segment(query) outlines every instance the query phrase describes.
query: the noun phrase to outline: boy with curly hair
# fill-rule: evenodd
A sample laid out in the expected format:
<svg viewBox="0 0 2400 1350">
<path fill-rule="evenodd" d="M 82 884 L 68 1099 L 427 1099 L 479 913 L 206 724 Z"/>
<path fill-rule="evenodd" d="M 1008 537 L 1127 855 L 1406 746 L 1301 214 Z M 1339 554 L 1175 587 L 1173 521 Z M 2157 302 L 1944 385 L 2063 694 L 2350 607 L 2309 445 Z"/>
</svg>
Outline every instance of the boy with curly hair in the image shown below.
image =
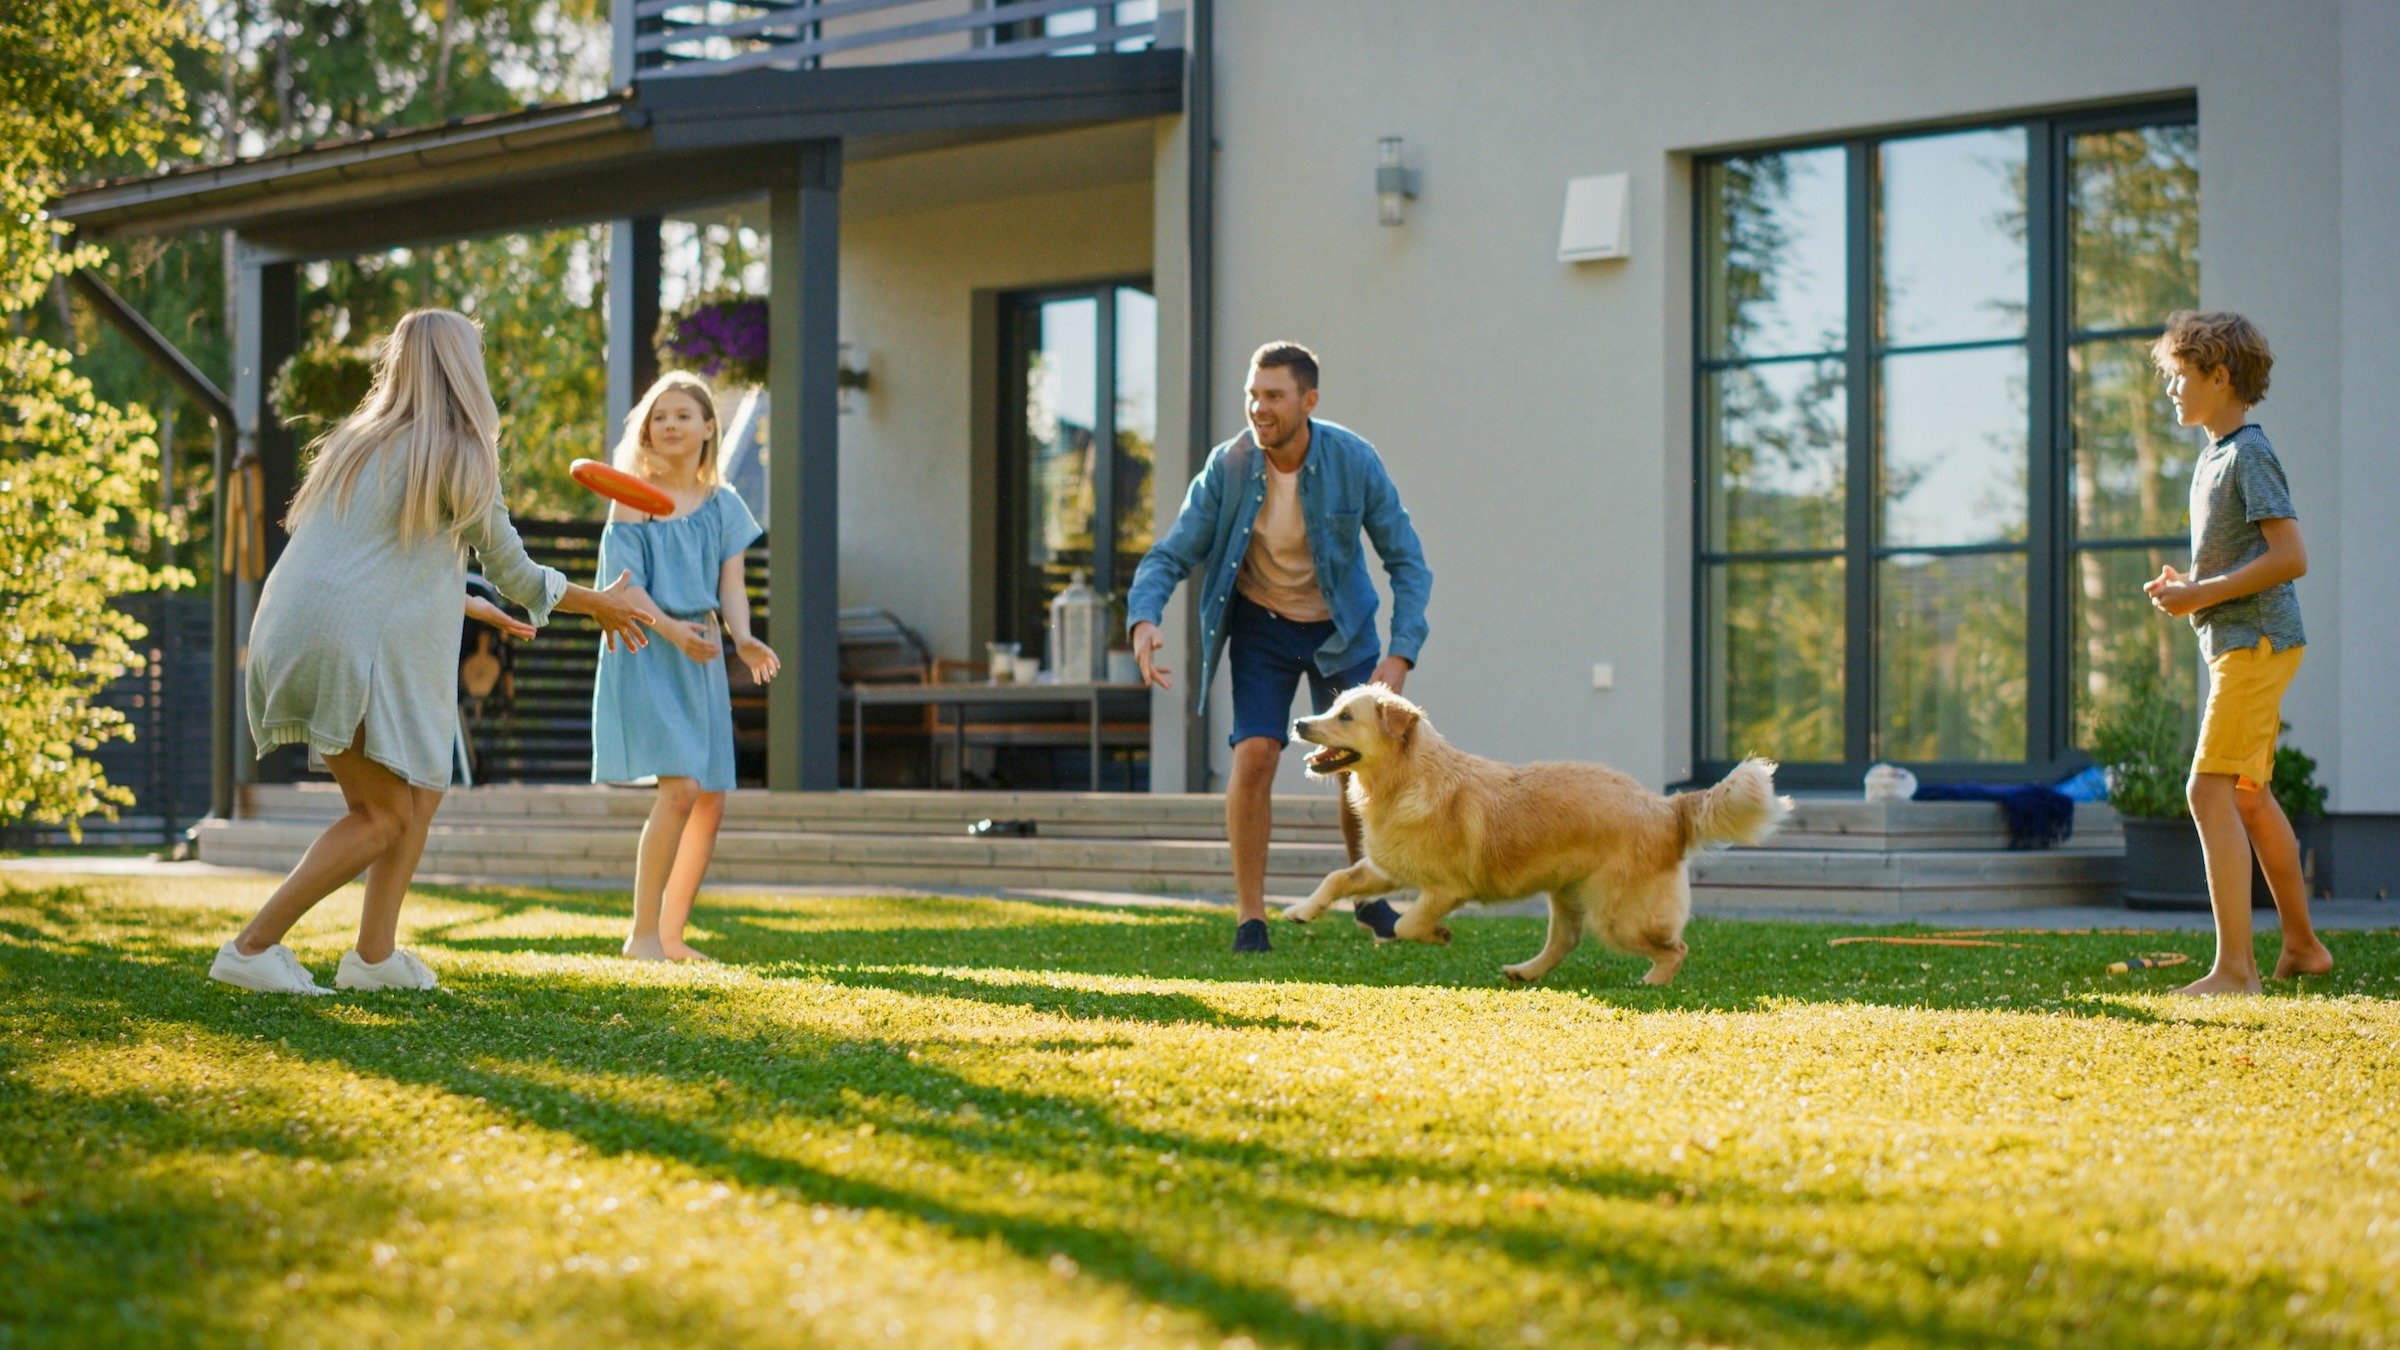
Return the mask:
<svg viewBox="0 0 2400 1350">
<path fill-rule="evenodd" d="M 2156 609 L 2192 622 L 2210 671 L 2210 686 L 2186 794 L 2204 849 L 2218 944 L 2210 974 L 2177 991 L 2191 996 L 2260 992 L 2261 982 L 2252 943 L 2251 882 L 2253 851 L 2272 893 L 2284 935 L 2275 978 L 2326 973 L 2333 961 L 2311 926 L 2297 839 L 2269 787 L 2284 693 L 2301 664 L 2306 643 L 2294 583 L 2307 569 L 2306 553 L 2281 462 L 2250 413 L 2266 394 L 2273 356 L 2261 331 L 2239 313 L 2178 311 L 2151 350 L 2182 426 L 2206 428 L 2212 440 L 2194 464 L 2190 497 L 2191 573 L 2166 567 L 2143 587 Z"/>
</svg>

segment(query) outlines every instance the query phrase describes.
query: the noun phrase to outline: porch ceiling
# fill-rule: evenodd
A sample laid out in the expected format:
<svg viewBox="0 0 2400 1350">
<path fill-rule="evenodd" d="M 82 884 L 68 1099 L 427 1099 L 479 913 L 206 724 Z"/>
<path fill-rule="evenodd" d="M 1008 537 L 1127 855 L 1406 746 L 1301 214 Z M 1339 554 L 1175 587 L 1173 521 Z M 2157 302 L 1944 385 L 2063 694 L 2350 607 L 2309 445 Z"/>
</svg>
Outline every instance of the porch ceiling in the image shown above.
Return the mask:
<svg viewBox="0 0 2400 1350">
<path fill-rule="evenodd" d="M 231 228 L 256 248 L 291 258 L 337 257 L 405 245 L 704 207 L 757 196 L 796 173 L 795 141 L 839 138 L 851 164 L 1054 129 L 1152 117 L 1181 109 L 1183 53 L 1171 51 L 799 71 L 766 71 L 651 83 L 590 103 L 542 108 L 73 189 L 51 204 L 53 214 L 93 240 Z"/>
<path fill-rule="evenodd" d="M 845 167 L 842 214 L 844 222 L 1127 182 L 1149 182 L 1153 172 L 1154 134 L 1148 121 L 1126 121 L 1033 133 L 887 155 Z M 764 232 L 768 227 L 766 201 L 754 196 L 712 207 L 675 210 L 674 218 L 705 223 L 738 225 Z"/>
</svg>

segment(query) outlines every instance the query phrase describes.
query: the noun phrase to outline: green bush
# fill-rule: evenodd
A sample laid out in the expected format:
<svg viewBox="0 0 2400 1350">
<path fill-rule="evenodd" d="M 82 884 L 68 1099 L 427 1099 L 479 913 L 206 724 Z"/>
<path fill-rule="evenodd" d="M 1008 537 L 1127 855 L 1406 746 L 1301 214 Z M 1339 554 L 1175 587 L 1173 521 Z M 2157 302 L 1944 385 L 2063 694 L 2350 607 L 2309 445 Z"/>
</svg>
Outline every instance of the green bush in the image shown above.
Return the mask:
<svg viewBox="0 0 2400 1350">
<path fill-rule="evenodd" d="M 197 148 L 171 132 L 184 113 L 173 54 L 191 37 L 196 7 L 120 0 L 49 0 L 42 4 L 0 4 L 0 826 L 23 821 L 65 825 L 79 835 L 79 821 L 133 803 L 131 792 L 109 782 L 95 754 L 104 743 L 132 739 L 131 723 L 101 697 L 113 679 L 144 664 L 146 630 L 114 602 L 123 596 L 189 584 L 188 573 L 143 562 L 156 540 L 173 538 L 172 522 L 155 506 L 158 451 L 151 413 L 105 399 L 76 367 L 73 325 L 51 321 L 42 308 L 59 277 L 104 259 L 93 246 L 62 248 L 64 228 L 45 215 L 46 203 L 72 181 L 148 167 L 162 149 L 186 153 Z"/>
<path fill-rule="evenodd" d="M 2325 812 L 2326 792 L 2315 780 L 2316 760 L 2295 746 L 2279 742 L 2275 755 L 2270 788 L 2287 816 L 2294 821 L 2319 817 Z M 2291 725 L 2282 723 L 2282 730 L 2288 734 Z"/>
<path fill-rule="evenodd" d="M 2091 752 L 2107 776 L 2110 802 L 2122 816 L 2147 819 L 2189 818 L 2184 786 L 2189 770 L 2193 730 L 2186 714 L 2153 673 L 2141 672 L 2126 678 L 2095 721 Z"/>
<path fill-rule="evenodd" d="M 370 347 L 344 345 L 321 332 L 289 359 L 270 385 L 269 398 L 278 419 L 309 438 L 324 433 L 349 416 L 362 403 L 372 384 L 375 354 Z"/>
<path fill-rule="evenodd" d="M 2190 816 L 2185 794 L 2196 730 L 2156 677 L 2144 675 L 2129 679 L 2102 712 L 2094 727 L 2092 753 L 2107 775 L 2110 802 L 2122 816 L 2147 819 L 2181 819 Z M 2270 788 L 2287 816 L 2295 821 L 2323 816 L 2327 792 L 2315 781 L 2316 760 L 2289 742 L 2278 742 Z M 2290 723 L 2284 722 L 2280 730 L 2288 737 Z"/>
</svg>

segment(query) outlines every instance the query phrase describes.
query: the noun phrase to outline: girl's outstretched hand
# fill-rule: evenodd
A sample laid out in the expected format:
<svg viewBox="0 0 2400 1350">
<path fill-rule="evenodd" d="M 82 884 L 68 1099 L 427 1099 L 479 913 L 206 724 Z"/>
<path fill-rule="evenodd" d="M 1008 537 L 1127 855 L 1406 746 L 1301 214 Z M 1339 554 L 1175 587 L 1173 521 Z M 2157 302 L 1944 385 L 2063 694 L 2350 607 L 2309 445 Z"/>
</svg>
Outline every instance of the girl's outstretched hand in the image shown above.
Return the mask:
<svg viewBox="0 0 2400 1350">
<path fill-rule="evenodd" d="M 753 635 L 736 640 L 736 651 L 756 683 L 763 684 L 770 682 L 780 671 L 780 661 L 768 644 Z"/>
<path fill-rule="evenodd" d="M 479 596 L 470 595 L 465 598 L 464 611 L 466 617 L 483 623 L 513 637 L 530 640 L 539 632 L 534 626 L 510 615 L 498 606 Z"/>
<path fill-rule="evenodd" d="M 691 660 L 703 664 L 718 659 L 722 654 L 715 627 L 708 623 L 692 623 L 670 619 L 664 622 L 659 631 L 677 646 Z"/>
</svg>

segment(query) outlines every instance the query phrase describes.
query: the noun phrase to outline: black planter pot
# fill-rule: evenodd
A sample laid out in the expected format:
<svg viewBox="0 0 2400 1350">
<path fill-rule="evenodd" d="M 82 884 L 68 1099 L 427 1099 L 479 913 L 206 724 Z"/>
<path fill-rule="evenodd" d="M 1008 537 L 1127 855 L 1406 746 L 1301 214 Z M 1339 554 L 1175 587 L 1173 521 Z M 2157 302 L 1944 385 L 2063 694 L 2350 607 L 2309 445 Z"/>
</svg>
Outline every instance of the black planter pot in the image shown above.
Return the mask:
<svg viewBox="0 0 2400 1350">
<path fill-rule="evenodd" d="M 2205 861 L 2196 827 L 2189 818 L 2165 820 L 2125 817 L 2121 822 L 2127 847 L 2120 876 L 2125 906 L 2138 910 L 2195 910 L 2204 912 L 2210 909 Z M 2303 876 L 2313 894 L 2322 822 L 2314 819 L 2294 823 L 2301 847 Z M 2252 900 L 2254 908 L 2273 908 L 2272 895 L 2255 861 L 2252 870 Z"/>
</svg>

